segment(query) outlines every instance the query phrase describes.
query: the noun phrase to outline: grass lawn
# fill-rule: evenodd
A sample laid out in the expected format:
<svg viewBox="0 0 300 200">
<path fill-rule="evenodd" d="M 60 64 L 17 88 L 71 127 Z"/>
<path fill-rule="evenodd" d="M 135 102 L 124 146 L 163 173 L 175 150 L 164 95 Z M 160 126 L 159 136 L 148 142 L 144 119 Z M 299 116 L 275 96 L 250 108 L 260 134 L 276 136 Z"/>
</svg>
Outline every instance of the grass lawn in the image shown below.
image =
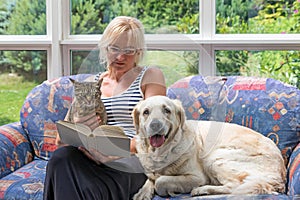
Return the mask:
<svg viewBox="0 0 300 200">
<path fill-rule="evenodd" d="M 0 125 L 9 124 L 7 123 L 15 122 L 20 120 L 20 110 L 27 95 L 32 88 L 37 85 L 36 83 L 23 81 L 23 78 L 19 76 L 7 74 L 1 74 L 0 77 Z"/>
</svg>

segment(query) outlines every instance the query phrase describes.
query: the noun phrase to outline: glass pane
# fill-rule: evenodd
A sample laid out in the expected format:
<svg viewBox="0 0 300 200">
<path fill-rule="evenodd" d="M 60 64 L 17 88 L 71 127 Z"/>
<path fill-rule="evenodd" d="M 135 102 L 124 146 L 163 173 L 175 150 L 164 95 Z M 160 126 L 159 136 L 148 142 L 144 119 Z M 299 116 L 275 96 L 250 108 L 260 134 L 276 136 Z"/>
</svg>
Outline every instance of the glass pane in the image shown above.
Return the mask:
<svg viewBox="0 0 300 200">
<path fill-rule="evenodd" d="M 153 50 L 149 51 L 148 51 L 143 63 L 141 63 L 145 66 L 154 66 L 158 67 L 162 70 L 165 77 L 167 86 L 169 86 L 179 79 L 186 77 L 190 75 L 198 74 L 199 58 L 199 52 L 197 51 L 173 51 Z"/>
<path fill-rule="evenodd" d="M 0 51 L 0 117 L 0 125 L 18 121 L 20 120 L 19 117 L 20 110 L 27 95 L 30 90 L 34 87 L 43 81 L 47 78 L 47 51 Z"/>
<path fill-rule="evenodd" d="M 216 63 L 218 75 L 222 75 L 226 76 L 231 75 L 254 76 L 273 78 L 298 87 L 300 89 L 300 51 L 294 51 L 289 51 L 216 51 Z"/>
<path fill-rule="evenodd" d="M 278 0 L 274 1 L 266 0 L 216 0 L 216 33 L 223 34 L 235 34 L 239 33 L 258 34 L 275 34 L 296 33 L 300 33 L 300 0 Z"/>
<path fill-rule="evenodd" d="M 28 0 L 0 0 L 0 35 L 46 35 L 46 0 L 34 0 L 36 1 Z"/>
<path fill-rule="evenodd" d="M 187 0 L 183 1 L 171 0 L 167 1 L 147 0 L 137 0 L 133 1 L 127 0 L 97 0 L 93 1 L 75 0 L 71 0 L 71 34 L 102 34 L 107 25 L 114 17 L 122 15 L 131 16 L 135 17 L 142 21 L 145 27 L 145 33 L 199 33 L 199 0 Z"/>
<path fill-rule="evenodd" d="M 144 59 L 141 64 L 143 66 L 155 66 L 160 68 L 163 72 L 166 78 L 166 82 L 168 86 L 181 78 L 194 74 L 198 74 L 199 58 L 199 51 L 161 51 L 157 50 L 155 51 L 148 51 Z M 88 73 L 96 74 L 96 73 L 105 71 L 105 67 L 103 64 L 99 63 L 98 54 L 99 51 L 95 50 L 91 51 L 77 51 L 72 50 L 71 53 L 71 74 Z"/>
<path fill-rule="evenodd" d="M 99 62 L 99 51 L 96 47 L 95 49 L 91 51 L 87 50 L 88 51 L 82 50 L 71 50 L 70 56 L 71 55 L 70 61 L 71 65 L 71 73 L 72 75 L 79 74 L 85 74 L 83 73 L 92 74 L 97 74 L 97 73 L 105 71 L 105 67 L 104 64 Z"/>
</svg>

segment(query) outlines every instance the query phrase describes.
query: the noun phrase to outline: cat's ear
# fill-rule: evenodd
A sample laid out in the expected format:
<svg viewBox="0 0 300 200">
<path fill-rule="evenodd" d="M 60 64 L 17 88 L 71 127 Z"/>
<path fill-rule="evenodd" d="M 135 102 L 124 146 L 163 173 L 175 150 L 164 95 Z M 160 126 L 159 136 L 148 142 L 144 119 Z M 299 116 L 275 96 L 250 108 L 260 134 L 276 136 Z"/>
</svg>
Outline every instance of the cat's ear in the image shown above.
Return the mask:
<svg viewBox="0 0 300 200">
<path fill-rule="evenodd" d="M 74 84 L 75 82 L 75 80 L 71 78 L 68 79 Z"/>
</svg>

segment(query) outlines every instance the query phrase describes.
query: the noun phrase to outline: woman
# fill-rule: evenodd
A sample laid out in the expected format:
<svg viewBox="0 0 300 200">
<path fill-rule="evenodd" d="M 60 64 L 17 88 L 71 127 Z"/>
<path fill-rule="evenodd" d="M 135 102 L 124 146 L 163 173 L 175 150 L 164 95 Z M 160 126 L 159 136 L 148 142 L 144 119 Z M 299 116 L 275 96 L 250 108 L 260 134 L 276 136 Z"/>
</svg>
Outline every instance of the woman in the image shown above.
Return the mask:
<svg viewBox="0 0 300 200">
<path fill-rule="evenodd" d="M 103 80 L 101 88 L 102 98 L 107 111 L 109 125 L 113 125 L 122 126 L 127 136 L 131 138 L 131 152 L 135 151 L 134 135 L 135 131 L 133 124 L 131 113 L 134 106 L 141 100 L 156 95 L 166 95 L 166 89 L 164 77 L 161 71 L 157 68 L 142 67 L 138 65 L 143 57 L 145 46 L 143 24 L 138 20 L 131 17 L 121 16 L 112 20 L 105 30 L 99 44 L 100 52 L 100 58 L 106 60 L 108 70 L 99 75 Z M 57 137 L 57 144 L 61 147 L 56 150 L 48 163 L 45 182 L 44 195 L 44 199 L 94 199 L 98 200 L 103 199 L 111 200 L 130 199 L 145 182 L 146 177 L 143 173 L 137 157 L 123 158 L 119 159 L 111 156 L 106 156 L 92 149 L 79 148 L 61 144 L 60 139 Z M 80 119 L 76 119 L 76 122 L 84 122 L 92 128 L 98 127 L 98 120 L 95 114 Z"/>
</svg>

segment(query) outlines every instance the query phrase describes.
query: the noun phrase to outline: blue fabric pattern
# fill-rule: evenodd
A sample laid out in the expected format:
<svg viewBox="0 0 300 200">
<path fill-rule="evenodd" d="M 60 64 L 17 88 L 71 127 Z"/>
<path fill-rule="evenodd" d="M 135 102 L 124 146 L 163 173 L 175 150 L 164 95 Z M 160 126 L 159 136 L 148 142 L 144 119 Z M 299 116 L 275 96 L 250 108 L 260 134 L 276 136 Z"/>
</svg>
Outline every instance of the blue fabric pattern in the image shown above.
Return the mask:
<svg viewBox="0 0 300 200">
<path fill-rule="evenodd" d="M 5 177 L 0 180 L 0 199 L 13 200 L 17 199 L 36 200 L 42 200 L 43 198 L 44 179 L 45 179 L 47 161 L 39 159 L 33 161 Z"/>
<path fill-rule="evenodd" d="M 33 160 L 33 151 L 30 143 L 25 132 L 22 128 L 20 122 L 8 124 L 6 125 L 0 126 L 0 178 L 1 178 L 11 173 L 16 170 L 22 166 L 27 164 Z"/>
</svg>

